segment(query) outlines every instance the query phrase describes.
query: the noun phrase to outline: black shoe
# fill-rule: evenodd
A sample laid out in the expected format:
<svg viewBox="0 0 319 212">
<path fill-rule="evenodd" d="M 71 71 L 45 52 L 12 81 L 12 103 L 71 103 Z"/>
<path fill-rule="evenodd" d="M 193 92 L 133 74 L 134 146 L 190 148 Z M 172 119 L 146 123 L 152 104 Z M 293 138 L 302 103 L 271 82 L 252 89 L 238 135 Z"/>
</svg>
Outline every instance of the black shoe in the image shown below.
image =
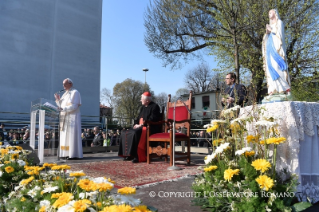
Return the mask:
<svg viewBox="0 0 319 212">
<path fill-rule="evenodd" d="M 132 161 L 132 163 L 139 163 L 138 159 L 136 158 L 135 157 Z"/>
<path fill-rule="evenodd" d="M 122 160 L 124 161 L 128 161 L 132 160 L 132 157 L 126 157 Z"/>
</svg>

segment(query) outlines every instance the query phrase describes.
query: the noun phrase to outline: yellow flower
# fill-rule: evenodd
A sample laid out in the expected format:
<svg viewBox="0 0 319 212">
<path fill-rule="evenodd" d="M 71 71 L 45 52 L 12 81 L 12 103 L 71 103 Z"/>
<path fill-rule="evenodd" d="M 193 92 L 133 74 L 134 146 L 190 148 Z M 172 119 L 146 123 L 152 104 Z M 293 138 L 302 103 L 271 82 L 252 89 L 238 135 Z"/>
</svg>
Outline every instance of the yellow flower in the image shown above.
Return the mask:
<svg viewBox="0 0 319 212">
<path fill-rule="evenodd" d="M 261 189 L 263 189 L 267 191 L 273 187 L 274 185 L 274 181 L 272 179 L 265 175 L 263 175 L 259 176 L 256 180 L 256 181 L 259 185 Z"/>
<path fill-rule="evenodd" d="M 219 167 L 216 166 L 210 166 L 206 168 L 204 168 L 204 171 L 207 172 L 215 170 Z"/>
<path fill-rule="evenodd" d="M 19 158 L 19 154 L 12 154 L 11 157 L 12 160 L 15 160 Z"/>
<path fill-rule="evenodd" d="M 98 203 L 93 204 L 99 208 L 103 205 L 102 204 L 101 202 L 96 202 Z"/>
<path fill-rule="evenodd" d="M 34 177 L 32 176 L 27 179 L 21 181 L 20 184 L 21 185 L 25 185 L 29 184 L 33 179 L 34 181 Z"/>
<path fill-rule="evenodd" d="M 10 166 L 9 166 L 5 168 L 5 171 L 8 173 L 14 172 L 14 168 Z"/>
<path fill-rule="evenodd" d="M 98 189 L 101 193 L 103 191 L 104 192 L 108 190 L 112 190 L 113 188 L 113 186 L 111 184 L 107 183 L 98 183 L 98 185 L 97 183 Z"/>
<path fill-rule="evenodd" d="M 52 166 L 51 169 L 54 170 L 60 170 L 71 169 L 71 167 L 67 165 L 54 165 L 56 166 Z"/>
<path fill-rule="evenodd" d="M 236 122 L 235 122 L 230 125 L 230 129 L 234 131 L 239 131 L 240 129 L 240 125 Z"/>
<path fill-rule="evenodd" d="M 248 135 L 246 138 L 248 143 L 258 143 L 260 136 L 261 135 L 252 136 L 254 135 Z"/>
<path fill-rule="evenodd" d="M 42 206 L 39 210 L 39 212 L 46 212 L 46 206 Z"/>
<path fill-rule="evenodd" d="M 255 154 L 255 151 L 251 151 L 250 152 L 246 152 L 243 154 L 247 157 L 256 155 Z"/>
<path fill-rule="evenodd" d="M 88 179 L 82 179 L 82 181 L 81 179 L 77 185 L 82 189 L 88 191 L 93 191 L 97 189 L 98 187 L 96 183 Z"/>
<path fill-rule="evenodd" d="M 213 145 L 216 146 L 217 146 L 224 140 L 222 139 L 217 139 L 213 141 Z"/>
<path fill-rule="evenodd" d="M 45 163 L 44 162 L 43 167 L 52 167 L 58 165 L 54 163 Z"/>
<path fill-rule="evenodd" d="M 74 211 L 78 212 L 82 212 L 86 210 L 89 204 L 90 206 L 91 202 L 91 201 L 87 199 L 82 199 L 84 200 L 79 200 L 75 202 L 74 201 L 73 208 L 74 206 Z"/>
<path fill-rule="evenodd" d="M 15 146 L 15 149 L 18 150 L 23 150 L 23 148 L 19 146 Z"/>
<path fill-rule="evenodd" d="M 224 178 L 226 181 L 230 181 L 232 179 L 233 175 L 238 175 L 240 170 L 239 169 L 231 170 L 233 169 L 228 169 L 226 170 L 225 170 L 224 174 Z"/>
<path fill-rule="evenodd" d="M 123 187 L 125 188 L 118 189 L 118 193 L 123 194 L 135 194 L 136 192 L 136 188 L 128 187 Z"/>
<path fill-rule="evenodd" d="M 264 145 L 265 144 L 265 140 L 263 140 L 259 142 L 261 143 L 259 144 Z"/>
<path fill-rule="evenodd" d="M 73 193 L 68 193 L 62 192 L 64 193 L 58 193 L 55 195 L 59 196 L 57 200 L 54 202 L 52 206 L 55 208 L 59 208 L 67 204 L 74 198 L 72 194 Z M 51 200 L 53 198 L 54 194 L 51 196 Z"/>
<path fill-rule="evenodd" d="M 252 166 L 258 171 L 258 170 L 262 172 L 263 174 L 266 171 L 270 168 L 271 168 L 271 165 L 267 160 L 263 159 L 258 159 L 252 162 Z"/>
<path fill-rule="evenodd" d="M 287 138 L 282 137 L 278 138 L 274 137 L 272 138 L 270 138 L 266 140 L 267 144 L 273 144 L 277 145 L 287 140 L 285 139 Z"/>
<path fill-rule="evenodd" d="M 20 201 L 23 202 L 26 200 L 25 197 L 22 197 Z"/>
<path fill-rule="evenodd" d="M 133 208 L 129 205 L 113 205 L 106 207 L 101 211 L 99 212 L 132 212 L 133 210 Z"/>
<path fill-rule="evenodd" d="M 115 184 L 115 181 L 113 181 L 109 178 L 107 179 L 110 183 Z"/>
<path fill-rule="evenodd" d="M 82 172 L 73 172 L 75 173 L 70 173 L 70 177 L 79 177 L 87 175 L 86 174 Z"/>
<path fill-rule="evenodd" d="M 141 205 L 134 207 L 135 210 L 133 211 L 138 212 L 151 212 L 151 210 L 148 210 L 147 206 L 143 205 Z"/>
<path fill-rule="evenodd" d="M 216 124 L 214 125 L 213 126 L 209 128 L 208 127 L 206 131 L 209 132 L 214 132 L 217 128 L 218 130 L 219 125 Z"/>
<path fill-rule="evenodd" d="M 4 161 L 4 164 L 8 164 L 12 162 L 10 161 Z"/>
</svg>

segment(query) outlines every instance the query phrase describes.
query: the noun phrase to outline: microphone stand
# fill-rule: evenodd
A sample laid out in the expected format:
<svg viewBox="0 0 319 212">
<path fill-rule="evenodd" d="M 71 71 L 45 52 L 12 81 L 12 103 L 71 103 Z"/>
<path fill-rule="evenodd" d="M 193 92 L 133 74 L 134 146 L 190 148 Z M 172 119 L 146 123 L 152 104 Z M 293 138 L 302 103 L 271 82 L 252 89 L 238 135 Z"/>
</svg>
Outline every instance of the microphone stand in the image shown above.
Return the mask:
<svg viewBox="0 0 319 212">
<path fill-rule="evenodd" d="M 172 152 L 173 162 L 172 166 L 171 166 L 166 170 L 181 170 L 183 169 L 177 166 L 175 166 L 175 117 L 176 103 L 178 100 L 182 100 L 180 96 L 175 102 L 174 104 L 173 115 L 173 140 L 172 144 L 173 142 L 171 149 L 172 147 Z M 191 112 L 187 107 L 187 105 L 183 102 L 185 101 L 181 101 L 184 105 L 189 113 L 191 113 Z"/>
</svg>

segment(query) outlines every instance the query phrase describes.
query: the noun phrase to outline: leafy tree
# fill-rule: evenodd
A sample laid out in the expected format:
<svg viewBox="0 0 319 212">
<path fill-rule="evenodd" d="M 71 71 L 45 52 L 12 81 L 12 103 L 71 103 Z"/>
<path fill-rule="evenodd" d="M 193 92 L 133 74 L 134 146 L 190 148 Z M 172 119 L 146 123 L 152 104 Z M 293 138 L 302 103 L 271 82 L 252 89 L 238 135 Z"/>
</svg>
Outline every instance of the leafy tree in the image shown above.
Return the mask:
<svg viewBox="0 0 319 212">
<path fill-rule="evenodd" d="M 210 49 L 212 54 L 216 57 L 220 68 L 215 70 L 222 71 L 236 70 L 237 74 L 247 72 L 251 72 L 253 90 L 256 91 L 256 98 L 260 99 L 260 92 L 263 87 L 263 82 L 264 76 L 262 54 L 262 39 L 265 32 L 265 25 L 269 22 L 268 13 L 270 9 L 277 8 L 282 19 L 285 25 L 285 30 L 287 51 L 286 52 L 290 75 L 293 84 L 295 79 L 305 76 L 312 80 L 316 77 L 313 73 L 318 59 L 318 1 L 314 0 L 306 0 L 302 1 L 294 0 L 285 1 L 271 0 L 272 1 L 236 0 L 231 1 L 221 0 L 155 0 L 148 8 L 145 17 L 145 25 L 146 29 L 145 42 L 149 49 L 154 55 L 163 60 L 164 65 L 172 64 L 172 68 L 179 68 L 181 64 L 181 59 L 187 60 L 199 56 L 199 50 L 206 49 Z"/>
<path fill-rule="evenodd" d="M 150 90 L 149 86 L 146 82 L 146 85 L 140 81 L 136 81 L 128 78 L 122 82 L 115 85 L 113 89 L 113 95 L 115 102 L 115 114 L 118 116 L 127 118 L 134 119 L 138 116 L 139 110 L 141 106 L 141 96 L 144 92 L 144 87 L 148 90 Z"/>
</svg>

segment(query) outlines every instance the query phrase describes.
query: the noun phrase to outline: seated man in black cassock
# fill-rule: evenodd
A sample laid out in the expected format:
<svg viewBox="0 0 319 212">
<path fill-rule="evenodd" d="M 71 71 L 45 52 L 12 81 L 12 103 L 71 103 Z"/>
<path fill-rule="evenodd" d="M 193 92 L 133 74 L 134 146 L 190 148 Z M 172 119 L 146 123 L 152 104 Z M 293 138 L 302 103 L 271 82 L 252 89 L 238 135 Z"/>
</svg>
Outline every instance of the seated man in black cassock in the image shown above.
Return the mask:
<svg viewBox="0 0 319 212">
<path fill-rule="evenodd" d="M 123 160 L 132 160 L 133 163 L 143 162 L 146 161 L 146 128 L 143 129 L 143 135 L 141 139 L 143 125 L 143 121 L 160 121 L 161 116 L 159 107 L 156 103 L 152 102 L 152 98 L 150 92 L 144 92 L 141 98 L 142 107 L 141 107 L 139 115 L 135 121 L 133 128 L 126 130 L 122 130 L 119 141 L 119 151 L 118 155 L 125 158 Z M 151 126 L 150 130 L 150 134 L 161 132 L 161 126 L 157 125 Z"/>
</svg>

